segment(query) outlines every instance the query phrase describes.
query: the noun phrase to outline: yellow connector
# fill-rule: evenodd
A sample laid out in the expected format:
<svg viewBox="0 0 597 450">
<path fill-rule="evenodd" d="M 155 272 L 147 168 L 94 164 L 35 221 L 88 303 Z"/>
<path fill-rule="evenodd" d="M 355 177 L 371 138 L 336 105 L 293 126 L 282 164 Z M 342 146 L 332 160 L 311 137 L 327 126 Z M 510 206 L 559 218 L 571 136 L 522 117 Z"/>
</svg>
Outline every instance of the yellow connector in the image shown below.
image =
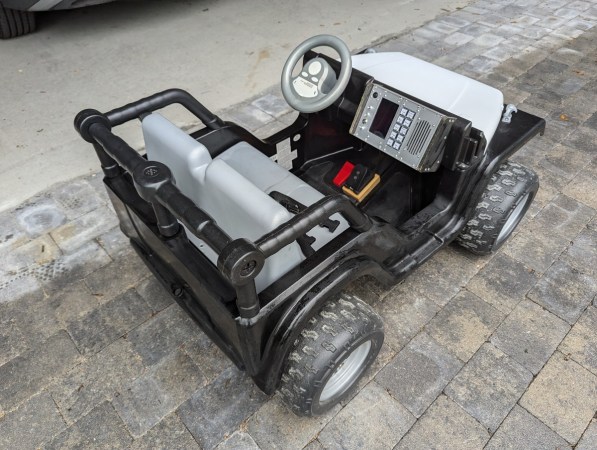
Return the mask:
<svg viewBox="0 0 597 450">
<path fill-rule="evenodd" d="M 371 180 L 360 192 L 356 193 L 352 190 L 345 186 L 344 185 L 342 189 L 345 194 L 351 197 L 360 203 L 361 201 L 365 199 L 380 182 L 382 178 L 378 174 L 374 174 L 373 178 Z"/>
</svg>

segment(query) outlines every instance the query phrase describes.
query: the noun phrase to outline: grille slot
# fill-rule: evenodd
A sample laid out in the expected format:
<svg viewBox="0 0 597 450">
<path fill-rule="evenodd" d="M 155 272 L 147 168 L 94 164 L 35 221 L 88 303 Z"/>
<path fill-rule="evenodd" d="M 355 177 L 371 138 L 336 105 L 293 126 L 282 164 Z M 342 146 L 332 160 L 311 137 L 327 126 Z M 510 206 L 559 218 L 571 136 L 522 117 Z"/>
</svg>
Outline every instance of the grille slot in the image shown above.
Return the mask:
<svg viewBox="0 0 597 450">
<path fill-rule="evenodd" d="M 431 126 L 429 122 L 425 120 L 419 120 L 415 128 L 412 133 L 412 135 L 408 142 L 407 149 L 408 152 L 416 156 L 420 154 L 429 135 L 431 130 Z"/>
</svg>

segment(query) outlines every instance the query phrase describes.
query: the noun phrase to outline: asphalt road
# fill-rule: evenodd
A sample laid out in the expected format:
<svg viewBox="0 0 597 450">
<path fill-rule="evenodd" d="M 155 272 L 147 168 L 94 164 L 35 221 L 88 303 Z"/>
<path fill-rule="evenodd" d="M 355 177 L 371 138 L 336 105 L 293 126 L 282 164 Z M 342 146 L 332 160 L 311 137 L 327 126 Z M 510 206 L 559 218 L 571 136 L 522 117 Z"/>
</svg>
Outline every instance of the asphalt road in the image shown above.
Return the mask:
<svg viewBox="0 0 597 450">
<path fill-rule="evenodd" d="M 467 4 L 467 0 L 383 0 L 372 2 L 349 0 L 287 2 L 279 1 L 188 0 L 119 2 L 76 10 L 44 13 L 38 17 L 39 31 L 31 35 L 0 43 L 0 75 L 3 85 L 0 95 L 0 211 L 9 208 L 57 182 L 99 170 L 97 158 L 73 131 L 72 121 L 77 112 L 88 107 L 107 110 L 166 88 L 178 87 L 188 90 L 215 111 L 250 98 L 278 82 L 282 66 L 289 52 L 304 39 L 315 34 L 328 33 L 339 35 L 353 49 L 359 49 L 385 37 L 418 26 L 442 13 Z M 193 118 L 174 110 L 172 118 L 182 125 L 189 125 Z M 139 134 L 124 129 L 137 148 L 143 146 Z"/>
</svg>

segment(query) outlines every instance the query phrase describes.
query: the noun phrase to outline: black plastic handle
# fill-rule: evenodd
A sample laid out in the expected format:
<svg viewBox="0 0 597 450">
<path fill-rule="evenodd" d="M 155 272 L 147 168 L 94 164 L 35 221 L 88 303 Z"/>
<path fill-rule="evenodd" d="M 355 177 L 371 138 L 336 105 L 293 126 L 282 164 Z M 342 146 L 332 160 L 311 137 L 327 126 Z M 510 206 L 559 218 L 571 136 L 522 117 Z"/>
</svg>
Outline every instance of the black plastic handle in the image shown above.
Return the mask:
<svg viewBox="0 0 597 450">
<path fill-rule="evenodd" d="M 118 108 L 112 110 L 104 114 L 112 126 L 120 125 L 128 121 L 175 103 L 182 105 L 199 119 L 206 126 L 211 129 L 220 129 L 223 125 L 223 121 L 204 106 L 197 100 L 187 92 L 181 89 L 169 89 Z"/>
<path fill-rule="evenodd" d="M 355 230 L 362 232 L 369 230 L 372 225 L 370 218 L 350 202 L 348 198 L 342 195 L 338 195 L 327 196 L 305 209 L 302 213 L 298 214 L 288 221 L 262 237 L 255 242 L 256 245 L 266 257 L 271 256 L 303 235 L 335 213 L 341 213 Z"/>
</svg>

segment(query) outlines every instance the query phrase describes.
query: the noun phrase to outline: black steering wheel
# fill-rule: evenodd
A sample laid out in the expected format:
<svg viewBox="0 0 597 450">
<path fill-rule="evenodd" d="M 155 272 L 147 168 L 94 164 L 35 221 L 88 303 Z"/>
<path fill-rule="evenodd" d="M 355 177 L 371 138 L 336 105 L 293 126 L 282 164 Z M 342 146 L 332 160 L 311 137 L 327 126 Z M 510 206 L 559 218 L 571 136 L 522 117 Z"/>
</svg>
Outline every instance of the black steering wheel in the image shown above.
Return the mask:
<svg viewBox="0 0 597 450">
<path fill-rule="evenodd" d="M 341 96 L 349 81 L 352 69 L 352 63 L 350 51 L 344 42 L 337 37 L 330 35 L 319 35 L 307 39 L 292 51 L 287 60 L 282 71 L 281 84 L 282 93 L 289 105 L 298 111 L 306 113 L 311 113 L 323 110 L 329 106 Z M 318 57 L 308 61 L 297 77 L 292 77 L 292 73 L 296 65 L 306 52 L 320 46 L 326 46 L 335 50 L 340 55 L 341 69 L 338 78 L 326 60 Z"/>
</svg>

